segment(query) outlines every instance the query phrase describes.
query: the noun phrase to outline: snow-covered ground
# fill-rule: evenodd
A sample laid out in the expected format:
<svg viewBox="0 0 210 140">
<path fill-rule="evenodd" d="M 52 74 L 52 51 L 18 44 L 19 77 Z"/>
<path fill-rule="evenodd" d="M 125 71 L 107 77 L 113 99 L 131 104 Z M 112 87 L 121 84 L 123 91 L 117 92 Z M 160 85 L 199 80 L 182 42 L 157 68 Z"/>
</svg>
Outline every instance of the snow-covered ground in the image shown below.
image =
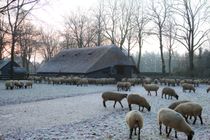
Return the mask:
<svg viewBox="0 0 210 140">
<path fill-rule="evenodd" d="M 105 91 L 111 91 L 116 90 L 116 85 L 98 86 L 91 85 L 87 87 L 80 87 L 65 85 L 56 85 L 56 86 L 44 84 L 35 84 L 32 89 L 27 89 L 5 90 L 4 84 L 1 81 L 0 86 L 0 132 L 7 140 L 26 139 L 68 139 L 75 140 L 84 139 L 95 140 L 93 139 L 101 140 L 105 139 L 110 140 L 117 140 L 128 139 L 129 131 L 125 122 L 125 115 L 128 111 L 127 101 L 124 98 L 123 102 L 124 110 L 117 102 L 116 109 L 113 108 L 113 102 L 107 102 L 107 108 L 103 107 L 102 102 L 101 93 Z M 169 104 L 177 100 L 173 99 L 169 100 L 161 98 L 161 91 L 164 86 L 160 86 L 157 97 L 154 93 L 149 97 L 143 87 L 138 85 L 139 86 L 132 87 L 128 94 L 133 93 L 137 93 L 145 97 L 151 105 L 151 111 L 147 113 L 146 109 L 142 114 L 144 118 L 144 125 L 141 131 L 141 139 L 146 140 L 162 140 L 175 139 L 173 130 L 169 138 L 166 138 L 165 134 L 161 136 L 159 134 L 159 128 L 157 122 L 157 113 L 160 108 L 164 107 L 168 107 Z M 196 124 L 192 126 L 192 120 L 189 122 L 195 132 L 194 140 L 210 140 L 210 111 L 209 107 L 210 99 L 210 93 L 206 93 L 207 85 L 201 85 L 196 89 L 196 93 L 183 93 L 181 87 L 173 87 L 179 95 L 179 100 L 189 100 L 197 102 L 202 105 L 203 109 L 202 117 L 205 125 L 201 125 L 199 119 L 197 119 Z M 183 133 L 178 133 L 178 140 L 185 140 L 187 136 Z M 138 109 L 138 106 L 133 106 L 133 109 Z M 136 139 L 135 135 L 132 139 Z"/>
</svg>

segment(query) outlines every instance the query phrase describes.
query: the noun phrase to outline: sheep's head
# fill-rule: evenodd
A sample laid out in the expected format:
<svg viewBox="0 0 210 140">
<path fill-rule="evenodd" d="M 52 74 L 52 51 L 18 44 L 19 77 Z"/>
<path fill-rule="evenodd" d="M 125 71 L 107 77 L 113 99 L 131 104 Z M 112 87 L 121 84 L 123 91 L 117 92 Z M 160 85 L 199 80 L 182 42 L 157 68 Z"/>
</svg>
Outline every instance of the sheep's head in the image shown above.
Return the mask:
<svg viewBox="0 0 210 140">
<path fill-rule="evenodd" d="M 193 86 L 193 89 L 192 89 L 195 94 L 195 88 Z"/>
<path fill-rule="evenodd" d="M 147 109 L 150 113 L 151 107 L 151 106 L 150 105 Z"/>
<path fill-rule="evenodd" d="M 194 131 L 191 131 L 188 136 L 188 140 L 192 140 L 192 139 L 194 135 Z"/>
<path fill-rule="evenodd" d="M 178 101 L 179 96 L 177 95 L 175 95 L 175 97 Z"/>
<path fill-rule="evenodd" d="M 127 95 L 129 94 L 123 94 L 123 97 L 126 98 L 127 98 Z"/>
</svg>

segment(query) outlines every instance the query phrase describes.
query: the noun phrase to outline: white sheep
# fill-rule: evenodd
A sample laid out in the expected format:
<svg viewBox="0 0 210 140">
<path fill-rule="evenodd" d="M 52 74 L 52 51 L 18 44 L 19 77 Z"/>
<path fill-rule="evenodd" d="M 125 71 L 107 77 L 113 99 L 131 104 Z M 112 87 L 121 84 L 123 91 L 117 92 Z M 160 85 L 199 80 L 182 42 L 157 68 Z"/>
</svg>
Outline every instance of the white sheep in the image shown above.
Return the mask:
<svg viewBox="0 0 210 140">
<path fill-rule="evenodd" d="M 32 88 L 33 82 L 31 81 L 26 81 L 25 84 L 25 88 L 29 87 Z"/>
<path fill-rule="evenodd" d="M 167 107 L 174 110 L 179 104 L 183 103 L 190 102 L 189 100 L 184 100 L 180 101 L 177 101 L 172 103 Z"/>
<path fill-rule="evenodd" d="M 193 84 L 184 83 L 182 84 L 183 90 L 184 93 L 186 91 L 184 90 L 189 90 L 190 93 L 192 89 L 194 93 L 195 92 L 195 88 L 194 88 Z"/>
<path fill-rule="evenodd" d="M 140 112 L 140 107 L 142 107 L 142 112 L 145 106 L 145 109 L 146 107 L 149 112 L 151 109 L 151 107 L 147 100 L 143 97 L 137 94 L 130 94 L 130 96 L 129 94 L 127 98 L 129 109 L 129 110 L 133 110 L 132 109 L 131 105 L 134 104 L 139 106 L 139 110 Z"/>
<path fill-rule="evenodd" d="M 118 93 L 114 92 L 106 92 L 102 93 L 103 102 L 103 106 L 106 107 L 106 106 L 105 102 L 111 100 L 109 101 L 114 101 L 114 103 L 113 107 L 115 108 L 116 102 L 119 102 L 122 108 L 123 108 L 123 106 L 121 102 L 121 100 L 127 97 L 127 94 Z"/>
<path fill-rule="evenodd" d="M 122 90 L 126 91 L 130 91 L 131 85 L 131 83 L 129 82 L 117 82 L 117 89 L 118 91 Z"/>
<path fill-rule="evenodd" d="M 172 100 L 172 96 L 176 98 L 178 100 L 179 97 L 176 93 L 174 89 L 168 87 L 164 87 L 166 88 L 163 88 L 162 93 L 162 99 L 164 94 L 165 95 L 165 99 L 166 99 L 166 95 L 168 95 L 168 99 L 171 97 Z"/>
<path fill-rule="evenodd" d="M 188 136 L 188 140 L 192 140 L 194 133 L 194 132 L 188 123 L 187 124 L 183 116 L 179 113 L 171 109 L 167 108 L 161 108 L 158 113 L 157 119 L 158 121 L 160 133 L 161 136 L 162 134 L 162 125 L 163 123 L 166 127 L 166 133 L 168 138 L 173 127 L 175 130 L 175 138 L 177 138 L 177 131 L 183 132 Z M 168 132 L 168 128 L 169 126 L 169 130 Z"/>
<path fill-rule="evenodd" d="M 197 115 L 200 119 L 202 125 L 203 124 L 202 117 L 201 118 L 202 112 L 202 106 L 197 103 L 193 102 L 188 102 L 180 104 L 179 104 L 174 110 L 178 112 L 184 116 L 186 121 L 188 122 L 188 116 L 194 116 L 194 121 L 193 123 L 194 125 L 197 119 Z"/>
<path fill-rule="evenodd" d="M 156 92 L 156 96 L 157 96 L 157 92 L 159 88 L 159 86 L 155 84 L 143 84 L 144 89 L 147 91 L 148 91 L 148 95 L 152 96 L 151 95 L 151 91 L 155 91 Z"/>
<path fill-rule="evenodd" d="M 210 87 L 207 88 L 207 94 L 210 90 Z"/>
<path fill-rule="evenodd" d="M 14 87 L 14 82 L 11 80 L 7 80 L 9 81 L 5 81 L 5 85 L 6 89 L 11 89 L 11 91 Z"/>
<path fill-rule="evenodd" d="M 138 140 L 140 140 L 140 130 L 142 129 L 143 125 L 143 118 L 140 112 L 136 110 L 134 110 L 129 112 L 128 112 L 125 117 L 126 122 L 130 130 L 129 138 L 132 139 L 133 128 L 134 130 L 134 134 L 137 135 L 136 132 L 137 127 L 138 129 Z"/>
</svg>

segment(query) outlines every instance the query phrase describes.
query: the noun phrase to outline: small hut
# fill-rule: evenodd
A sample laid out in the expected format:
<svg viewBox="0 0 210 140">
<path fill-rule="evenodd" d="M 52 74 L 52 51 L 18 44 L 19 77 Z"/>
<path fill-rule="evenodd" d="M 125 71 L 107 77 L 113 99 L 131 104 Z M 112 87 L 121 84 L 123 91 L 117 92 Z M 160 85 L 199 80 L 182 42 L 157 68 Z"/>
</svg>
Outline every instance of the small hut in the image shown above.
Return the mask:
<svg viewBox="0 0 210 140">
<path fill-rule="evenodd" d="M 56 56 L 47 62 L 43 64 L 41 68 L 39 69 L 38 69 L 37 73 L 43 75 L 81 75 L 87 77 L 102 78 L 109 77 L 113 77 L 118 79 L 123 77 L 127 77 L 127 78 L 131 77 L 135 74 L 139 72 L 138 71 L 135 64 L 133 60 L 129 58 L 117 47 L 113 45 L 109 46 L 100 46 L 92 48 L 76 48 L 66 49 L 57 54 Z"/>
<path fill-rule="evenodd" d="M 8 79 L 10 78 L 11 64 L 12 62 L 9 60 L 0 60 L 0 79 Z M 21 67 L 15 62 L 13 62 L 14 80 L 15 79 L 25 79 L 27 75 L 27 72 L 25 68 Z"/>
</svg>

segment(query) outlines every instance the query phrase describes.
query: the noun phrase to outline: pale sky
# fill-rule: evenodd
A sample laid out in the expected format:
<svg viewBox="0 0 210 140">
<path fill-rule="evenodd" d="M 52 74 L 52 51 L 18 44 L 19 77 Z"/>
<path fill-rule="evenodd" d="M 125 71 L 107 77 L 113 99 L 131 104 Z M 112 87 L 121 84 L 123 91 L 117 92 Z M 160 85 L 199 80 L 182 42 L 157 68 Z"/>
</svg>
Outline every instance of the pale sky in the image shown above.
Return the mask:
<svg viewBox="0 0 210 140">
<path fill-rule="evenodd" d="M 69 15 L 70 15 L 73 10 L 75 12 L 79 7 L 82 11 L 83 9 L 87 11 L 97 5 L 98 0 L 48 0 L 50 2 L 46 3 L 45 1 L 47 0 L 41 0 L 41 2 L 43 3 L 39 4 L 44 6 L 41 6 L 32 12 L 33 18 L 33 22 L 47 29 L 62 30 L 62 26 L 64 25 L 63 20 L 64 22 L 64 16 Z M 158 38 L 154 36 L 151 36 L 144 44 L 142 52 L 148 51 L 149 52 L 154 52 L 159 53 L 159 45 Z M 186 50 L 184 47 L 179 48 L 179 47 L 175 50 L 178 51 L 179 53 L 183 53 L 187 51 Z"/>
<path fill-rule="evenodd" d="M 48 3 L 44 2 L 46 0 L 41 0 L 41 2 L 43 3 L 39 4 L 44 6 L 41 6 L 32 12 L 33 16 L 34 19 L 35 17 L 35 21 L 36 25 L 37 23 L 45 26 L 48 25 L 48 27 L 54 27 L 55 30 L 57 28 L 62 29 L 64 18 L 64 16 L 69 15 L 72 11 L 76 11 L 78 8 L 87 10 L 96 5 L 98 0 L 47 0 L 49 1 Z"/>
</svg>

